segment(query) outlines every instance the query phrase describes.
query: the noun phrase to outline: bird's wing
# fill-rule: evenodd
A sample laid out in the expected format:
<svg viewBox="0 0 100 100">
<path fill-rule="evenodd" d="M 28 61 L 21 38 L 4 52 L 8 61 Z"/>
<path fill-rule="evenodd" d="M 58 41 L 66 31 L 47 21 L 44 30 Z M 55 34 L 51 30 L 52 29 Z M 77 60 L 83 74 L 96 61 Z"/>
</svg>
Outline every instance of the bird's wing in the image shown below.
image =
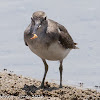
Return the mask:
<svg viewBox="0 0 100 100">
<path fill-rule="evenodd" d="M 28 46 L 27 42 L 25 42 L 25 45 Z"/>
<path fill-rule="evenodd" d="M 66 48 L 74 49 L 78 49 L 78 47 L 74 46 L 78 43 L 74 43 L 73 39 L 72 38 L 66 29 L 63 25 L 57 23 L 59 36 L 59 40 L 60 44 L 61 44 Z"/>
<path fill-rule="evenodd" d="M 72 38 L 65 27 L 62 25 L 50 19 L 48 21 L 48 27 L 49 27 L 47 32 L 49 37 L 52 37 L 52 42 L 54 40 L 58 40 L 58 41 L 63 47 L 67 49 L 67 48 L 74 49 L 78 49 L 78 47 L 74 46 L 78 43 L 74 43 L 73 39 Z M 49 33 L 49 31 L 50 31 L 50 32 Z"/>
</svg>

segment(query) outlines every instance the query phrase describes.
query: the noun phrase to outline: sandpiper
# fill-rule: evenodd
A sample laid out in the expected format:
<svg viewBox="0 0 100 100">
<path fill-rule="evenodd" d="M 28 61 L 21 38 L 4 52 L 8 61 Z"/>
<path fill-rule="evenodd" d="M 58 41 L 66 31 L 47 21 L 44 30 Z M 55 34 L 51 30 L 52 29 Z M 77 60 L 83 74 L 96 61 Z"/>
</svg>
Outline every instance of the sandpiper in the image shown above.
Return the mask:
<svg viewBox="0 0 100 100">
<path fill-rule="evenodd" d="M 41 84 L 41 88 L 45 87 L 44 86 L 44 83 L 45 79 L 48 69 L 48 63 L 47 65 L 46 60 L 59 61 L 60 63 L 59 69 L 60 73 L 60 87 L 62 87 L 62 78 L 63 64 L 62 66 L 63 60 L 68 54 L 72 49 L 76 49 L 79 48 L 75 46 L 76 44 L 73 40 L 64 26 L 50 19 L 48 19 L 45 13 L 46 12 L 40 11 L 36 11 L 38 12 L 34 12 L 31 18 L 31 22 L 24 32 L 24 39 L 26 46 L 28 46 L 33 53 L 34 53 L 41 58 L 44 64 L 45 68 L 44 76 Z"/>
</svg>

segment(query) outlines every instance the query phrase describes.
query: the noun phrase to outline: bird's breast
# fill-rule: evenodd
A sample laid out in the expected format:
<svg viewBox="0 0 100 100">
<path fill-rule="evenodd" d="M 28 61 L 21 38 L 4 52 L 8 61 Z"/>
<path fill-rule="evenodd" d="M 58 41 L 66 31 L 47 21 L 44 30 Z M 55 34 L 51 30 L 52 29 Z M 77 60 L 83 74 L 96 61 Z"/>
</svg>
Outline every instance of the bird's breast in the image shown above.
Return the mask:
<svg viewBox="0 0 100 100">
<path fill-rule="evenodd" d="M 53 43 L 48 46 L 47 46 L 42 43 L 37 42 L 33 45 L 28 44 L 30 45 L 28 45 L 31 51 L 41 58 L 43 59 L 52 60 L 61 60 L 65 58 L 67 56 L 71 49 L 66 49 L 61 46 L 58 42 Z"/>
</svg>

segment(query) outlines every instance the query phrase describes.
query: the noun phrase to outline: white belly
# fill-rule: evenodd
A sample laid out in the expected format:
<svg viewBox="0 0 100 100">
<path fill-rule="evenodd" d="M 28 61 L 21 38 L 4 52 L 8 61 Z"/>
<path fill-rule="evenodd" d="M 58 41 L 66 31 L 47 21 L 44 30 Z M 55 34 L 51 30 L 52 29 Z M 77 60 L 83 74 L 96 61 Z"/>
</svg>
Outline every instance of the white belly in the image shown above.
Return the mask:
<svg viewBox="0 0 100 100">
<path fill-rule="evenodd" d="M 46 47 L 40 44 L 35 44 L 34 46 L 30 45 L 28 45 L 32 52 L 34 53 L 43 59 L 52 60 L 61 60 L 65 58 L 67 56 L 71 49 L 68 49 L 62 48 L 60 44 L 58 43 L 53 43 L 53 44 L 49 46 L 49 48 Z"/>
</svg>

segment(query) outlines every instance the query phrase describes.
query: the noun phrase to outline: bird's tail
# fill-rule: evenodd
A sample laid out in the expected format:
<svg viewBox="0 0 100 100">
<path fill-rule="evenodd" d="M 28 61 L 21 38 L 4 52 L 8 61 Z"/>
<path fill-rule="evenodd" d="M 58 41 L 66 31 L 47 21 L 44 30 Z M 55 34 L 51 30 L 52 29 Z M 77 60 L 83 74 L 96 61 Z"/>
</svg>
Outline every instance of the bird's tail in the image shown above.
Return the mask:
<svg viewBox="0 0 100 100">
<path fill-rule="evenodd" d="M 79 48 L 75 46 L 75 49 L 79 49 Z"/>
<path fill-rule="evenodd" d="M 79 49 L 79 48 L 75 46 L 74 50 L 75 49 Z M 74 45 L 77 45 L 77 43 L 74 43 Z"/>
</svg>

